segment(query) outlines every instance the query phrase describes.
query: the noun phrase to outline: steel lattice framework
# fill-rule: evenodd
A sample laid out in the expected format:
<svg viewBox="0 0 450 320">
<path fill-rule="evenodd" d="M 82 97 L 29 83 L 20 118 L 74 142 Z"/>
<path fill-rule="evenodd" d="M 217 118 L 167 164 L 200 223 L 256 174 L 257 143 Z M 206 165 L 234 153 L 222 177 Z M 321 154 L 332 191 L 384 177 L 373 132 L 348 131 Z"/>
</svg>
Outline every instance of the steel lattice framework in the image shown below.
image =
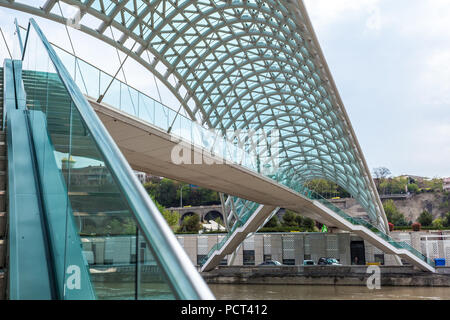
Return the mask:
<svg viewBox="0 0 450 320">
<path fill-rule="evenodd" d="M 213 0 L 184 1 L 168 0 L 61 0 L 67 4 L 77 6 L 81 11 L 81 30 L 119 49 L 133 58 L 158 77 L 180 101 L 189 116 L 209 127 L 223 130 L 274 128 L 279 130 L 282 144 L 281 167 L 287 179 L 302 183 L 315 178 L 323 178 L 337 183 L 355 197 L 368 213 L 372 221 L 386 229 L 387 223 L 383 209 L 363 155 L 324 58 L 303 4 L 300 0 L 229 0 L 225 1 Z M 0 5 L 47 18 L 65 24 L 67 19 L 58 13 L 56 0 L 41 1 L 43 4 L 28 5 L 10 0 L 0 0 Z M 100 23 L 96 26 L 83 23 L 93 16 Z M 120 33 L 120 37 L 111 37 L 111 33 L 105 31 L 111 27 Z"/>
</svg>

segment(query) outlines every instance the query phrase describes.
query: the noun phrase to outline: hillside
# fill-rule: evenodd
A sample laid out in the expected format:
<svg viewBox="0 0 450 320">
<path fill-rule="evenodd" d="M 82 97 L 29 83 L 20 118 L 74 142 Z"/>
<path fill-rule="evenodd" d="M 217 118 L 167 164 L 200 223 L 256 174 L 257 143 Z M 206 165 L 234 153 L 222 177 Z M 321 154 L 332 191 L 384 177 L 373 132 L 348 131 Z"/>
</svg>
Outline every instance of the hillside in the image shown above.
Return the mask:
<svg viewBox="0 0 450 320">
<path fill-rule="evenodd" d="M 395 199 L 394 203 L 401 213 L 403 213 L 407 221 L 415 222 L 423 211 L 426 210 L 432 214 L 434 219 L 441 217 L 450 211 L 450 207 L 442 205 L 447 199 L 444 193 L 438 192 L 434 192 L 432 193 L 426 193 L 414 194 L 408 199 Z M 366 214 L 362 207 L 352 198 L 345 198 L 343 199 L 333 201 L 336 205 L 343 209 L 352 216 L 364 216 Z"/>
</svg>

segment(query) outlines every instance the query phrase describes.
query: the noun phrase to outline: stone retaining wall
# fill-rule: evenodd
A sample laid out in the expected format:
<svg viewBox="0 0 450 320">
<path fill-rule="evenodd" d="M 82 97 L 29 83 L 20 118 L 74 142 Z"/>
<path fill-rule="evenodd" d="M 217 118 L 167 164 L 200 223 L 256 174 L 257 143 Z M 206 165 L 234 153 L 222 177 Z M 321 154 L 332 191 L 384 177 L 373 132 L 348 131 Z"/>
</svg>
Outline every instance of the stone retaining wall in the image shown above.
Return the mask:
<svg viewBox="0 0 450 320">
<path fill-rule="evenodd" d="M 367 266 L 295 266 L 233 267 L 226 267 L 224 266 L 206 273 L 201 273 L 207 283 L 218 284 L 275 284 L 298 285 L 347 285 L 366 286 L 368 277 L 373 273 L 367 273 Z M 398 266 L 381 266 L 381 286 L 429 286 L 450 287 L 450 268 L 438 268 L 436 273 L 423 272 L 412 267 Z"/>
</svg>

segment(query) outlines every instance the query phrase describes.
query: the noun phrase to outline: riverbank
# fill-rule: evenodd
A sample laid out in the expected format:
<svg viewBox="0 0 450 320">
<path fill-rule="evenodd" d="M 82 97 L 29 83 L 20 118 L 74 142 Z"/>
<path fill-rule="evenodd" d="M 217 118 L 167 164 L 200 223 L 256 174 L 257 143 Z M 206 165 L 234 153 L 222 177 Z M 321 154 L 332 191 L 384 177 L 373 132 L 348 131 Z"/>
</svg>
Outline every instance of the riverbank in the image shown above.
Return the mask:
<svg viewBox="0 0 450 320">
<path fill-rule="evenodd" d="M 266 266 L 262 267 L 248 266 L 231 267 L 227 266 L 223 266 L 209 272 L 202 273 L 202 276 L 208 284 L 259 284 L 282 285 L 326 285 L 349 286 L 367 286 L 367 280 L 372 274 L 367 273 L 367 266 Z M 450 287 L 450 267 L 437 268 L 437 273 L 424 272 L 409 266 L 380 266 L 381 276 L 381 286 L 406 286 L 429 287 Z"/>
</svg>

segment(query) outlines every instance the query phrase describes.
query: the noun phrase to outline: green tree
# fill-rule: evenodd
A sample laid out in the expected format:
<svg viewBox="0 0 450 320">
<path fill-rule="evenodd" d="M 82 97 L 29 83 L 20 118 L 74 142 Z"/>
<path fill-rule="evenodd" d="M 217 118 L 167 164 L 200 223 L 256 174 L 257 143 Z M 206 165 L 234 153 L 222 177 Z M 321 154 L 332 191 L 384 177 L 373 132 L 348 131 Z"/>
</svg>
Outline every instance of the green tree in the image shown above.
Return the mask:
<svg viewBox="0 0 450 320">
<path fill-rule="evenodd" d="M 434 178 L 430 180 L 424 180 L 423 184 L 424 182 L 425 189 L 427 189 L 431 191 L 438 191 L 438 192 L 442 191 L 443 187 L 443 179 L 438 178 Z"/>
<path fill-rule="evenodd" d="M 445 227 L 450 227 L 450 212 L 449 212 L 444 216 L 443 221 L 444 228 Z"/>
<path fill-rule="evenodd" d="M 179 229 L 180 232 L 198 232 L 200 229 L 201 231 L 201 225 L 199 216 L 196 214 L 194 214 L 183 219 L 183 221 Z"/>
<path fill-rule="evenodd" d="M 159 210 L 170 227 L 174 227 L 179 224 L 180 214 L 177 212 L 168 210 L 157 201 L 154 197 L 155 196 L 150 195 L 153 201 Z"/>
<path fill-rule="evenodd" d="M 421 214 L 418 219 L 418 222 L 423 226 L 429 226 L 431 225 L 433 221 L 433 217 L 432 217 L 431 213 L 430 213 L 426 210 L 424 210 Z"/>
<path fill-rule="evenodd" d="M 292 211 L 288 210 L 287 209 L 285 213 L 283 216 L 283 221 L 282 225 L 290 227 L 298 226 L 296 219 L 297 214 Z"/>
<path fill-rule="evenodd" d="M 314 220 L 310 218 L 306 217 L 303 218 L 302 227 L 305 228 L 305 231 L 310 232 L 315 232 L 316 228 Z"/>
<path fill-rule="evenodd" d="M 179 213 L 175 211 L 172 211 L 165 209 L 162 212 L 162 214 L 169 226 L 173 228 L 178 225 L 180 217 L 180 215 Z"/>
<path fill-rule="evenodd" d="M 144 186 L 149 194 L 158 202 L 165 207 L 179 207 L 179 199 L 177 196 L 177 192 L 180 184 L 173 182 L 175 181 L 168 179 L 164 178 L 160 180 L 153 180 L 150 182 L 145 184 Z"/>
<path fill-rule="evenodd" d="M 350 195 L 346 191 L 335 183 L 324 179 L 313 179 L 315 180 L 308 181 L 305 185 L 306 187 L 325 198 L 342 197 L 347 197 Z"/>
<path fill-rule="evenodd" d="M 432 223 L 432 227 L 439 230 L 439 229 L 443 229 L 444 227 L 443 220 L 442 218 L 439 218 L 435 219 Z"/>
<path fill-rule="evenodd" d="M 310 219 L 290 210 L 286 210 L 285 214 L 283 216 L 283 221 L 282 226 L 289 227 L 298 227 L 298 231 L 299 230 L 303 232 L 314 232 L 315 230 L 315 224 L 314 220 Z"/>
<path fill-rule="evenodd" d="M 304 219 L 305 219 L 304 217 L 298 214 L 295 216 L 295 220 L 298 226 L 301 227 L 302 227 L 304 223 Z"/>
<path fill-rule="evenodd" d="M 372 173 L 375 179 L 376 186 L 378 190 L 378 192 L 384 194 L 385 192 L 386 184 L 386 180 L 391 174 L 390 170 L 388 168 L 384 167 L 377 167 L 379 168 L 374 168 Z"/>
<path fill-rule="evenodd" d="M 167 208 L 170 207 L 176 207 L 180 206 L 181 193 L 182 193 L 183 205 L 199 206 L 202 205 L 213 205 L 220 204 L 220 198 L 218 192 L 206 188 L 196 187 L 166 178 L 161 179 L 153 179 L 144 185 L 148 193 L 162 205 Z"/>
<path fill-rule="evenodd" d="M 264 226 L 264 228 L 274 228 L 279 226 L 279 220 L 277 216 L 278 215 L 274 215 Z"/>
<path fill-rule="evenodd" d="M 408 225 L 403 214 L 399 211 L 395 205 L 393 200 L 391 199 L 384 202 L 383 205 L 388 221 L 392 223 L 397 226 L 404 226 Z"/>
<path fill-rule="evenodd" d="M 407 187 L 409 192 L 413 193 L 417 193 L 419 190 L 419 188 L 417 184 L 413 183 L 412 184 L 408 184 Z"/>
</svg>

